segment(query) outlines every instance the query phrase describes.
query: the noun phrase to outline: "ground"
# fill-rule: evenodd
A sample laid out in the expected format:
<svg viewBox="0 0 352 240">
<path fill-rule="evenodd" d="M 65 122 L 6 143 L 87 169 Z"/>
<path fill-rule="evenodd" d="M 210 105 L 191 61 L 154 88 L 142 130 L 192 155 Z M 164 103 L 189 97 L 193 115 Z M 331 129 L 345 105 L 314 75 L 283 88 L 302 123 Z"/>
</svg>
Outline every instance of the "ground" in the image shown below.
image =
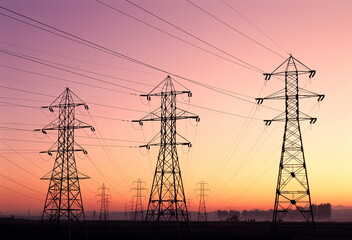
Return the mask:
<svg viewBox="0 0 352 240">
<path fill-rule="evenodd" d="M 86 227 L 88 234 L 88 239 L 93 240 L 123 239 L 130 240 L 139 239 L 192 239 L 196 240 L 217 239 L 221 240 L 230 239 L 239 240 L 270 239 L 271 222 L 210 222 L 206 223 L 190 222 L 191 233 L 189 235 L 188 226 L 180 226 L 180 237 L 175 223 L 171 225 L 165 224 L 161 225 L 158 238 L 153 231 L 147 230 L 146 225 L 142 222 L 118 221 L 109 221 L 105 222 L 93 221 L 87 221 Z M 304 239 L 325 240 L 343 240 L 352 239 L 352 223 L 317 222 L 315 233 L 303 223 L 290 223 L 286 222 L 279 225 L 275 239 L 296 240 Z M 57 239 L 69 239 L 67 235 L 67 227 L 63 227 L 60 234 L 57 232 L 57 228 L 47 228 L 47 226 L 41 227 L 40 221 L 36 220 L 26 220 L 10 218 L 0 219 L 0 239 L 12 240 L 39 239 L 48 239 L 52 240 Z M 71 226 L 71 239 L 87 239 L 85 234 L 84 227 L 79 227 Z"/>
</svg>

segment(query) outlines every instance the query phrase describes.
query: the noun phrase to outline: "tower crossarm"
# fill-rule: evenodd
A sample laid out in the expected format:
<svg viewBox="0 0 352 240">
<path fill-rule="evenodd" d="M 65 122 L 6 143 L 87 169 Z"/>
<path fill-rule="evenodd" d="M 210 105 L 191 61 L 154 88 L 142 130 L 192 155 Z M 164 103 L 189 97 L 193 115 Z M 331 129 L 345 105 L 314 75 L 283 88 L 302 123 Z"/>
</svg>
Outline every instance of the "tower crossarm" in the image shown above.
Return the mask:
<svg viewBox="0 0 352 240">
<path fill-rule="evenodd" d="M 270 124 L 273 122 L 277 122 L 294 121 L 310 121 L 310 124 L 312 124 L 316 123 L 317 119 L 318 118 L 312 117 L 300 111 L 299 112 L 299 118 L 297 119 L 298 118 L 294 116 L 292 117 L 286 117 L 286 114 L 284 113 L 279 114 L 278 116 L 274 118 L 269 120 L 267 119 L 263 120 L 266 126 L 272 125 Z"/>
<path fill-rule="evenodd" d="M 301 99 L 306 98 L 317 98 L 317 101 L 320 102 L 325 98 L 325 95 L 312 92 L 308 90 L 301 88 L 299 88 L 300 94 L 298 95 L 285 95 L 285 89 L 282 89 L 266 97 L 262 98 L 255 98 L 256 101 L 259 105 L 263 103 L 265 99 L 266 100 L 285 100 L 286 98 L 290 99 L 297 98 Z"/>
</svg>

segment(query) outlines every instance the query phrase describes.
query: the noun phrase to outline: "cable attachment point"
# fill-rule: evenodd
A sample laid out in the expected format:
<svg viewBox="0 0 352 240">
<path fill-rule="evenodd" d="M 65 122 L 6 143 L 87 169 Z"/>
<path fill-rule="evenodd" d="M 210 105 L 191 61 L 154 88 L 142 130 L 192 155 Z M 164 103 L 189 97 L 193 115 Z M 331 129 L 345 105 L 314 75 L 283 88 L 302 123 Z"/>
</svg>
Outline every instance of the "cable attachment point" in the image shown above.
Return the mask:
<svg viewBox="0 0 352 240">
<path fill-rule="evenodd" d="M 196 120 L 196 122 L 200 122 L 200 117 L 197 117 Z"/>
<path fill-rule="evenodd" d="M 188 96 L 189 98 L 192 97 L 192 92 L 188 92 Z"/>
<path fill-rule="evenodd" d="M 310 123 L 310 124 L 314 124 L 317 120 L 317 118 L 311 118 Z"/>
<path fill-rule="evenodd" d="M 256 100 L 258 105 L 262 104 L 264 100 L 264 98 L 255 98 L 255 100 Z"/>
<path fill-rule="evenodd" d="M 310 73 L 309 78 L 311 78 L 315 76 L 316 72 L 315 70 L 310 70 L 309 73 Z"/>
<path fill-rule="evenodd" d="M 82 150 L 85 155 L 87 155 L 89 153 L 85 150 Z"/>
<path fill-rule="evenodd" d="M 317 101 L 320 102 L 325 98 L 325 95 L 318 95 L 318 97 Z"/>
<path fill-rule="evenodd" d="M 266 77 L 265 78 L 266 81 L 270 80 L 271 76 L 271 74 L 269 73 L 264 73 L 262 74 Z"/>
<path fill-rule="evenodd" d="M 95 132 L 95 128 L 93 127 L 90 128 L 92 132 Z"/>
<path fill-rule="evenodd" d="M 50 106 L 48 108 L 50 112 L 54 112 L 53 108 Z"/>
<path fill-rule="evenodd" d="M 141 121 L 139 121 L 139 125 L 142 126 L 143 126 L 143 122 Z"/>
<path fill-rule="evenodd" d="M 89 110 L 89 109 L 88 105 L 84 104 L 84 108 L 87 110 Z"/>
<path fill-rule="evenodd" d="M 270 126 L 272 122 L 272 120 L 264 120 L 264 122 L 266 126 Z"/>
<path fill-rule="evenodd" d="M 151 101 L 151 98 L 148 94 L 147 99 L 149 101 Z"/>
</svg>

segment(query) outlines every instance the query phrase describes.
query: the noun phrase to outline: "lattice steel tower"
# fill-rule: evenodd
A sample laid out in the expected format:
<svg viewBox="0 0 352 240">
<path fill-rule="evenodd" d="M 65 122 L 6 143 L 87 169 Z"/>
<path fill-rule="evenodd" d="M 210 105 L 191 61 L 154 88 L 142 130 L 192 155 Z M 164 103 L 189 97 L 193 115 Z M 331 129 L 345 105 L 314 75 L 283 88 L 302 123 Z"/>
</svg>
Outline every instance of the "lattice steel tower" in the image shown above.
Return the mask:
<svg viewBox="0 0 352 240">
<path fill-rule="evenodd" d="M 199 116 L 193 114 L 187 111 L 177 108 L 176 96 L 182 94 L 187 94 L 191 97 L 191 91 L 187 90 L 181 91 L 177 91 L 174 86 L 173 81 L 184 87 L 168 75 L 163 81 L 152 90 L 149 94 L 141 95 L 146 97 L 150 101 L 152 96 L 156 96 L 161 97 L 161 107 L 152 112 L 140 120 L 134 120 L 134 122 L 139 122 L 141 126 L 146 121 L 161 121 L 161 130 L 148 144 L 141 146 L 149 149 L 152 146 L 160 146 L 154 177 L 151 189 L 146 217 L 146 221 L 156 223 L 156 227 L 158 232 L 160 220 L 168 222 L 176 221 L 179 228 L 180 221 L 189 224 L 188 213 L 178 156 L 177 151 L 177 145 L 182 145 L 191 146 L 190 142 L 178 134 L 176 130 L 176 124 L 177 120 L 186 119 L 195 119 L 199 122 Z M 177 142 L 177 135 L 186 142 Z M 153 142 L 160 136 L 160 143 Z M 161 92 L 154 92 L 161 86 Z"/>
<path fill-rule="evenodd" d="M 112 197 L 108 194 L 106 193 L 110 190 L 107 188 L 106 189 L 104 182 L 102 186 L 102 187 L 97 190 L 101 192 L 95 196 L 101 197 L 101 199 L 97 201 L 100 202 L 100 211 L 99 220 L 101 221 L 105 221 L 109 220 L 109 209 L 110 199 Z"/>
<path fill-rule="evenodd" d="M 41 108 L 46 108 L 53 113 L 55 108 L 59 109 L 58 118 L 42 129 L 37 129 L 34 131 L 42 131 L 45 135 L 48 130 L 58 130 L 58 139 L 49 150 L 41 152 L 49 154 L 56 153 L 55 163 L 52 171 L 45 175 L 41 180 L 50 180 L 49 186 L 44 206 L 42 217 L 42 222 L 48 220 L 50 225 L 57 224 L 58 230 L 62 224 L 68 225 L 68 236 L 70 239 L 71 229 L 71 223 L 81 221 L 85 224 L 85 216 L 79 180 L 89 178 L 89 177 L 77 171 L 75 156 L 75 152 L 80 151 L 87 155 L 86 151 L 74 141 L 74 129 L 89 128 L 94 131 L 93 127 L 75 118 L 75 108 L 81 106 L 88 110 L 88 106 L 67 87 L 62 94 L 50 105 Z"/>
<path fill-rule="evenodd" d="M 198 222 L 203 221 L 207 222 L 207 216 L 205 200 L 206 194 L 209 190 L 205 186 L 209 184 L 201 180 L 201 182 L 197 183 L 197 187 L 200 187 L 194 190 L 197 192 L 199 192 L 199 194 L 197 195 L 199 198 L 199 206 L 197 220 Z"/>
<path fill-rule="evenodd" d="M 301 214 L 303 218 L 314 228 L 314 218 L 311 203 L 311 194 L 308 181 L 308 177 L 301 133 L 300 121 L 305 120 L 309 120 L 311 124 L 315 123 L 317 119 L 311 117 L 304 113 L 300 112 L 299 107 L 299 99 L 304 98 L 317 97 L 317 101 L 323 101 L 324 95 L 314 93 L 299 87 L 299 75 L 305 74 L 309 74 L 309 78 L 314 77 L 316 71 L 310 69 L 291 55 L 291 56 L 271 73 L 265 73 L 265 80 L 269 80 L 271 76 L 285 76 L 285 88 L 264 98 L 256 98 L 258 104 L 262 104 L 264 99 L 285 100 L 285 112 L 271 120 L 264 120 L 266 125 L 270 125 L 272 121 L 285 122 L 285 128 L 283 137 L 283 141 L 276 192 L 275 202 L 272 222 L 273 232 L 275 232 L 277 224 L 283 220 L 287 213 L 295 207 Z"/>
<path fill-rule="evenodd" d="M 143 191 L 147 190 L 147 188 L 143 187 L 146 183 L 139 178 L 135 181 L 133 181 L 133 185 L 137 185 L 135 187 L 131 188 L 131 191 L 136 191 L 136 194 L 132 196 L 135 200 L 134 203 L 134 207 L 133 220 L 136 221 L 143 221 L 144 217 L 143 204 L 142 198 L 145 198 L 145 195 L 142 194 L 142 190 Z"/>
</svg>

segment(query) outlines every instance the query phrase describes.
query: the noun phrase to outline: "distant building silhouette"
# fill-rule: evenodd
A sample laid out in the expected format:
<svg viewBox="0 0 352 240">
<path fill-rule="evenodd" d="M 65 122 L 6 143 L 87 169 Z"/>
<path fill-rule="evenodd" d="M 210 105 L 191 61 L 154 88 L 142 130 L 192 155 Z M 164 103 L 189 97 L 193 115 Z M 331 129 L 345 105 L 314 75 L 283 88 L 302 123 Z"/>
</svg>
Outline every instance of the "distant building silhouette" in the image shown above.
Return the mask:
<svg viewBox="0 0 352 240">
<path fill-rule="evenodd" d="M 317 205 L 314 204 L 312 205 L 313 211 L 314 216 L 316 220 L 331 220 L 331 204 L 329 203 L 325 204 L 321 204 Z"/>
</svg>

